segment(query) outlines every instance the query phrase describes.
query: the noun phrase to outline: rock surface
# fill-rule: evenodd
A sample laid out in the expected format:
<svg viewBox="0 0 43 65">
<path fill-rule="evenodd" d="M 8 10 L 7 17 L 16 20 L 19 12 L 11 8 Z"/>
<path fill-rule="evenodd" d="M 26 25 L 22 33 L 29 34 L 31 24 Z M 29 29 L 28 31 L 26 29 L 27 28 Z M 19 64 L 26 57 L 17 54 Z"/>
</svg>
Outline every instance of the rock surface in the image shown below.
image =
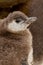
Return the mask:
<svg viewBox="0 0 43 65">
<path fill-rule="evenodd" d="M 17 4 L 26 2 L 28 0 L 0 0 L 0 7 L 4 8 L 8 7 L 12 7 L 13 5 L 17 5 Z"/>
<path fill-rule="evenodd" d="M 6 0 L 0 0 L 0 18 L 5 18 L 9 13 L 15 11 L 19 11 L 17 10 L 24 12 L 26 14 L 28 14 L 29 10 L 30 0 L 8 0 L 10 1 Z"/>
</svg>

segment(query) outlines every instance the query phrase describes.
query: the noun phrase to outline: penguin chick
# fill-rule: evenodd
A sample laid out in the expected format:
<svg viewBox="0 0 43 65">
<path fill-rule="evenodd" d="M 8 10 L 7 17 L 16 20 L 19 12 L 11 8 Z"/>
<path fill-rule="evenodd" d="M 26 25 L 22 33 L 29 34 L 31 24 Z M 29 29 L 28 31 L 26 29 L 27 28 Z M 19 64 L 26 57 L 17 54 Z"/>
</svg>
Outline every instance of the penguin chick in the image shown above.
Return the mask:
<svg viewBox="0 0 43 65">
<path fill-rule="evenodd" d="M 15 32 L 20 32 L 26 30 L 27 27 L 37 19 L 36 17 L 29 17 L 29 18 L 23 13 L 19 11 L 14 12 L 8 15 L 7 19 L 8 19 L 8 22 L 9 22 L 7 28 L 9 32 L 15 33 Z M 9 24 L 10 23 L 10 24 Z"/>
<path fill-rule="evenodd" d="M 3 26 L 2 31 L 4 31 L 5 32 L 6 31 L 7 32 L 10 32 L 6 34 L 6 33 L 4 33 L 4 35 L 2 35 L 2 36 L 0 35 L 0 39 L 2 39 L 0 40 L 1 42 L 0 42 L 0 47 L 1 49 L 0 50 L 1 53 L 0 53 L 0 65 L 32 65 L 33 62 L 33 47 L 32 47 L 32 35 L 29 29 L 27 28 L 30 24 L 33 23 L 34 21 L 36 21 L 37 18 L 36 17 L 28 17 L 25 14 L 19 11 L 15 11 L 15 12 L 9 14 L 6 18 L 0 21 L 1 22 L 1 25 L 0 25 L 2 27 Z M 0 32 L 1 32 L 1 29 Z M 1 21 L 2 21 L 2 22 Z M 3 32 L 2 33 L 3 33 Z M 1 40 L 2 40 L 2 41 Z M 4 51 L 3 51 L 4 50 Z"/>
</svg>

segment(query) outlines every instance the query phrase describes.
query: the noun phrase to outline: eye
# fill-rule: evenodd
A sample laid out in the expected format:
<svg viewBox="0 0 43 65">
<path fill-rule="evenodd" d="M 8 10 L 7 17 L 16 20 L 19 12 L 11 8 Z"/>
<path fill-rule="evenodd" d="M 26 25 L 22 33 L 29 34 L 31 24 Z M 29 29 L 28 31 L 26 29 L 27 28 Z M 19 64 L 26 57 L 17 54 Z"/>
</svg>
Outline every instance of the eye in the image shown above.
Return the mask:
<svg viewBox="0 0 43 65">
<path fill-rule="evenodd" d="M 16 22 L 18 23 L 22 21 L 23 20 L 19 18 L 15 20 L 17 21 Z"/>
</svg>

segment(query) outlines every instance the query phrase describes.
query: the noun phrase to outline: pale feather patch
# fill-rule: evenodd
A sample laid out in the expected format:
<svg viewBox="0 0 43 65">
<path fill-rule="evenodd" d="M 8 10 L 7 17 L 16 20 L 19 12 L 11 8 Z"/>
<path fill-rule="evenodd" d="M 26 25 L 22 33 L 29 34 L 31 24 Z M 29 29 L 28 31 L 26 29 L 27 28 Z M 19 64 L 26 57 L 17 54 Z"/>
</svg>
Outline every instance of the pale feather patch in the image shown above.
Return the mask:
<svg viewBox="0 0 43 65">
<path fill-rule="evenodd" d="M 32 47 L 29 53 L 27 63 L 28 61 L 28 65 L 32 65 L 33 61 L 33 50 Z"/>
<path fill-rule="evenodd" d="M 26 29 L 26 24 L 16 23 L 14 19 L 11 23 L 9 23 L 7 27 L 9 28 L 6 28 L 10 31 L 15 32 L 22 31 Z"/>
</svg>

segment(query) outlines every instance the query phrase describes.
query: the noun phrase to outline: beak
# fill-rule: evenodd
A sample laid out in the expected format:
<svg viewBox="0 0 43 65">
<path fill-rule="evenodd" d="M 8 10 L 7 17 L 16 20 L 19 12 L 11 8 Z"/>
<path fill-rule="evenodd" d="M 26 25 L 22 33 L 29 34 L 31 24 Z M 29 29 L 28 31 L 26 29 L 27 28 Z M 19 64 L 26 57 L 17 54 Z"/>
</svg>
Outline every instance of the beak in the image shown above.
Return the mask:
<svg viewBox="0 0 43 65">
<path fill-rule="evenodd" d="M 37 17 L 31 17 L 27 19 L 28 20 L 24 22 L 27 24 L 30 24 L 37 20 Z"/>
</svg>

